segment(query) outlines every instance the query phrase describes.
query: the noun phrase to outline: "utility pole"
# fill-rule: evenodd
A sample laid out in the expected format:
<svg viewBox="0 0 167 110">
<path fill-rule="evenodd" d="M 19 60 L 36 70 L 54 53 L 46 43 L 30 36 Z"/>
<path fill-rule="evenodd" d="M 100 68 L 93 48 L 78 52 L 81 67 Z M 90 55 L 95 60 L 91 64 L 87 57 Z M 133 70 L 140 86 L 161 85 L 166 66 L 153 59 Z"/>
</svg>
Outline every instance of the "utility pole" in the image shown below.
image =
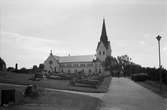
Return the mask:
<svg viewBox="0 0 167 110">
<path fill-rule="evenodd" d="M 159 65 L 160 79 L 160 93 L 162 90 L 162 77 L 161 66 L 162 68 L 161 64 L 161 60 L 160 47 L 160 41 L 162 37 L 161 37 L 159 34 L 156 38 L 158 42 L 158 46 L 159 60 Z"/>
</svg>

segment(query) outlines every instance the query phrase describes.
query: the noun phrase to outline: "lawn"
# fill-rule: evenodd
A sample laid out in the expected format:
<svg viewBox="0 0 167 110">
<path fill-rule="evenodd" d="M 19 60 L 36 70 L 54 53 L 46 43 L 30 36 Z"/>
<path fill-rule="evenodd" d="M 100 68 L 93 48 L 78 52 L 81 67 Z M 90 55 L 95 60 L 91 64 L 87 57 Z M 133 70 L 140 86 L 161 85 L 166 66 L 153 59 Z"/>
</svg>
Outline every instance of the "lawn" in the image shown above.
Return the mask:
<svg viewBox="0 0 167 110">
<path fill-rule="evenodd" d="M 146 88 L 157 94 L 162 97 L 167 98 L 167 85 L 163 84 L 162 86 L 162 90 L 160 93 L 160 85 L 158 81 L 154 81 L 148 80 L 144 82 L 135 82 Z"/>
<path fill-rule="evenodd" d="M 0 82 L 5 83 L 10 83 L 24 85 L 30 84 L 34 84 L 34 83 L 40 86 L 41 87 L 48 88 L 61 89 L 66 90 L 70 90 L 86 92 L 107 92 L 108 88 L 110 84 L 110 82 L 112 78 L 113 77 L 106 77 L 100 86 L 96 89 L 97 88 L 81 87 L 72 86 L 69 84 L 69 80 L 59 80 L 49 79 L 37 81 L 28 80 L 30 79 L 34 76 L 31 74 L 15 73 L 6 72 L 4 73 L 0 72 Z"/>
<path fill-rule="evenodd" d="M 9 72 L 0 72 L 0 82 L 7 83 L 19 84 L 26 85 L 32 83 L 30 82 L 32 81 L 28 80 L 34 76 L 31 74 L 16 73 Z"/>
<path fill-rule="evenodd" d="M 98 110 L 96 109 L 100 108 L 101 102 L 102 101 L 97 98 L 91 97 L 89 96 L 76 94 L 61 92 L 56 92 L 48 91 L 43 89 L 40 96 L 37 98 L 22 97 L 21 94 L 17 95 L 17 99 L 18 98 L 21 100 L 16 105 L 10 106 L 4 109 L 7 110 Z M 17 92 L 21 93 L 21 90 L 23 93 L 24 87 L 10 87 L 0 86 L 0 89 L 9 88 L 15 88 L 16 90 L 16 94 L 18 94 Z M 1 110 L 3 108 L 1 107 L 0 107 Z"/>
</svg>

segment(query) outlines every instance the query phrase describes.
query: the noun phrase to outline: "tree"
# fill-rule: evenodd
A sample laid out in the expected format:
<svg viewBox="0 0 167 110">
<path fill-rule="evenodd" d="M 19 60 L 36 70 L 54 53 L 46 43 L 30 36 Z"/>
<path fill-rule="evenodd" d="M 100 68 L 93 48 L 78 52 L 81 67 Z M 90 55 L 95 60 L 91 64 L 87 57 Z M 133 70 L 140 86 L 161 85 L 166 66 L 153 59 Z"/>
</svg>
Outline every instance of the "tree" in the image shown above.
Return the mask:
<svg viewBox="0 0 167 110">
<path fill-rule="evenodd" d="M 39 68 L 40 70 L 44 70 L 44 64 L 39 64 Z"/>
<path fill-rule="evenodd" d="M 127 55 L 121 55 L 123 56 L 118 56 L 117 58 L 119 65 L 123 66 L 122 67 L 122 71 L 123 69 L 124 76 L 128 76 L 134 73 L 136 73 L 140 71 L 141 71 L 141 66 L 132 62 L 132 59 Z"/>
<path fill-rule="evenodd" d="M 120 65 L 118 64 L 117 59 L 111 56 L 107 56 L 103 64 L 105 69 L 105 70 L 109 70 L 111 73 L 115 72 L 119 72 L 121 69 Z"/>
<path fill-rule="evenodd" d="M 12 72 L 16 71 L 15 70 L 15 68 L 13 67 L 9 67 L 8 66 L 7 71 Z"/>
<path fill-rule="evenodd" d="M 27 73 L 29 71 L 24 67 L 19 70 L 16 71 L 19 73 Z"/>
<path fill-rule="evenodd" d="M 43 71 L 44 69 L 44 64 L 39 64 L 39 71 Z"/>
<path fill-rule="evenodd" d="M 1 58 L 0 59 L 0 71 L 2 71 L 6 70 L 6 65 L 5 61 Z"/>
<path fill-rule="evenodd" d="M 38 73 L 38 69 L 37 65 L 33 65 L 32 71 L 36 73 L 37 71 Z"/>
</svg>

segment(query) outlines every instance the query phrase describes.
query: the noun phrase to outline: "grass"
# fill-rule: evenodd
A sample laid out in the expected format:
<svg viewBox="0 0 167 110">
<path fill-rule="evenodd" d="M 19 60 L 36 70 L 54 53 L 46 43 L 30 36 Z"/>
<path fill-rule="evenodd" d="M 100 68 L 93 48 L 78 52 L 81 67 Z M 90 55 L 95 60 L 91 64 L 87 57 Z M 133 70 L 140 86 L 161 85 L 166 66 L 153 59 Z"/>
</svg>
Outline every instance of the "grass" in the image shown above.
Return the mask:
<svg viewBox="0 0 167 110">
<path fill-rule="evenodd" d="M 146 88 L 150 90 L 155 93 L 164 98 L 167 98 L 167 85 L 163 84 L 162 87 L 162 91 L 160 91 L 160 85 L 158 81 L 154 81 L 148 80 L 144 82 L 135 82 Z"/>
<path fill-rule="evenodd" d="M 21 95 L 21 93 L 17 98 L 21 99 L 20 100 L 21 103 L 20 103 L 16 105 L 10 106 L 7 108 L 4 109 L 7 110 L 95 110 L 99 109 L 102 101 L 97 98 L 92 97 L 84 95 L 75 94 L 62 92 L 55 92 L 51 91 L 43 90 L 44 91 L 40 93 L 42 94 L 37 98 L 23 98 Z M 19 92 L 24 90 L 24 87 L 20 87 L 0 86 L 0 89 L 9 88 L 15 88 L 18 93 L 19 90 Z M 22 98 L 19 98 L 20 96 Z M 0 110 L 2 108 L 1 106 Z"/>
<path fill-rule="evenodd" d="M 96 89 L 94 88 L 84 87 L 80 87 L 72 86 L 69 84 L 69 80 L 59 80 L 49 79 L 38 81 L 36 81 L 28 80 L 34 76 L 32 74 L 16 73 L 7 72 L 3 73 L 5 72 L 0 72 L 0 82 L 5 83 L 9 83 L 23 85 L 33 84 L 35 83 L 41 87 L 48 88 L 61 89 L 66 90 L 70 90 L 86 92 L 94 92 L 98 93 L 107 92 L 109 85 L 110 85 L 111 77 L 109 77 L 105 78 L 101 85 Z"/>
<path fill-rule="evenodd" d="M 19 84 L 26 85 L 31 83 L 29 79 L 33 77 L 33 75 L 31 74 L 18 73 L 6 72 L 0 72 L 0 82 L 7 83 Z"/>
</svg>

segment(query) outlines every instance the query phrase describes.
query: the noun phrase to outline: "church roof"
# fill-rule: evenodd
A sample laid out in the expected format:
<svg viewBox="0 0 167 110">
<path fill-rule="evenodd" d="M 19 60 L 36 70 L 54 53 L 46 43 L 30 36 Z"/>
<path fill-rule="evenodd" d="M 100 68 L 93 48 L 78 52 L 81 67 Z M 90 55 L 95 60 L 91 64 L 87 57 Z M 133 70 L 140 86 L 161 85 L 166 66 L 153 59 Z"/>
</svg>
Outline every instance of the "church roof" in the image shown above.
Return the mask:
<svg viewBox="0 0 167 110">
<path fill-rule="evenodd" d="M 93 56 L 95 55 L 81 55 L 77 56 L 59 56 L 61 57 L 55 56 L 55 58 L 58 58 L 60 63 L 71 62 L 92 62 L 95 57 Z"/>
<path fill-rule="evenodd" d="M 101 41 L 102 42 L 103 42 L 104 45 L 107 50 L 110 43 L 108 40 L 108 39 L 106 31 L 105 20 L 103 19 L 102 31 L 100 39 L 100 42 L 98 44 L 97 48 L 98 48 Z"/>
</svg>

